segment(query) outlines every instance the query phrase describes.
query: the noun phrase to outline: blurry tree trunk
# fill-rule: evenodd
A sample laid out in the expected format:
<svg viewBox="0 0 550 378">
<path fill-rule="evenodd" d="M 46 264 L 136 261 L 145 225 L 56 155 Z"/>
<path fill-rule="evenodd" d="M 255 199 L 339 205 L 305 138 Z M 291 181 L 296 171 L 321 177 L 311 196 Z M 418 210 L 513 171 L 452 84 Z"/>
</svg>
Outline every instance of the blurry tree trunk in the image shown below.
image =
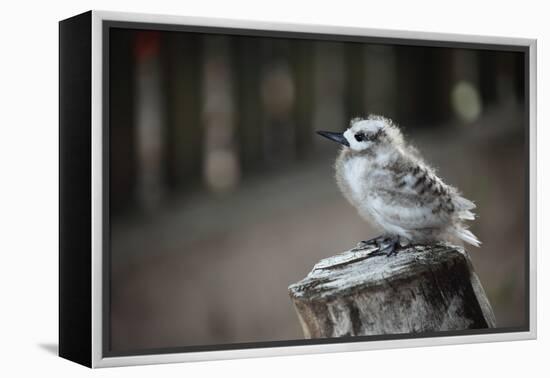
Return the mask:
<svg viewBox="0 0 550 378">
<path fill-rule="evenodd" d="M 516 88 L 515 76 L 517 72 L 518 63 L 522 67 L 521 61 L 518 61 L 518 54 L 513 52 L 500 52 L 496 65 L 497 89 L 496 87 L 497 100 L 500 105 L 509 106 L 515 103 L 518 98 Z"/>
<path fill-rule="evenodd" d="M 167 94 L 166 99 L 166 117 L 167 129 L 165 135 L 167 165 L 166 166 L 168 184 L 171 188 L 181 190 L 188 189 L 200 182 L 203 156 L 203 130 L 201 126 L 201 73 L 203 64 L 202 53 L 202 38 L 194 34 L 182 33 L 166 33 L 164 37 L 164 66 L 167 73 L 164 78 L 164 87 Z"/>
<path fill-rule="evenodd" d="M 342 43 L 330 42 L 315 42 L 314 55 L 315 64 L 314 69 L 314 88 L 315 94 L 314 98 L 313 121 L 316 127 L 320 130 L 325 130 L 344 131 L 348 124 L 349 119 L 346 120 L 345 99 L 345 77 L 344 72 L 345 64 L 344 49 Z M 327 143 L 320 138 L 316 137 L 313 141 L 327 147 Z"/>
<path fill-rule="evenodd" d="M 294 115 L 295 127 L 295 142 L 296 156 L 299 158 L 306 156 L 311 147 L 313 135 L 313 107 L 315 102 L 314 81 L 314 46 L 312 41 L 302 40 L 297 40 L 292 42 L 292 71 L 294 79 L 295 95 Z"/>
<path fill-rule="evenodd" d="M 514 99 L 522 103 L 525 97 L 525 78 L 525 56 L 518 52 L 501 52 L 497 55 L 494 51 L 486 50 L 478 51 L 479 57 L 478 75 L 480 83 L 480 88 L 484 104 L 507 106 L 510 105 L 510 100 Z"/>
<path fill-rule="evenodd" d="M 347 106 L 346 113 L 348 121 L 352 118 L 365 116 L 366 107 L 365 94 L 365 56 L 364 45 L 360 43 L 350 43 L 345 44 L 346 78 L 346 104 Z"/>
<path fill-rule="evenodd" d="M 487 50 L 482 50 L 478 52 L 479 56 L 478 77 L 479 77 L 481 98 L 484 104 L 494 105 L 497 96 L 496 79 L 496 75 L 494 74 L 496 70 L 497 55 L 493 51 Z"/>
<path fill-rule="evenodd" d="M 514 59 L 514 86 L 516 93 L 516 98 L 520 104 L 523 104 L 526 96 L 527 82 L 528 84 L 529 79 L 526 75 L 525 69 L 528 59 L 529 54 L 514 53 Z"/>
<path fill-rule="evenodd" d="M 365 61 L 365 106 L 367 113 L 382 115 L 393 119 L 396 115 L 397 105 L 397 85 L 396 78 L 397 72 L 395 46 L 373 45 L 367 45 L 364 47 Z"/>
<path fill-rule="evenodd" d="M 234 81 L 233 68 L 230 50 L 231 44 L 231 38 L 226 36 L 211 36 L 204 41 L 204 68 L 202 84 L 203 90 L 202 100 L 203 104 L 202 122 L 205 132 L 204 146 L 205 163 L 204 168 L 206 182 L 209 189 L 219 193 L 234 189 L 240 177 L 240 171 L 237 156 L 234 145 L 235 141 L 234 103 L 233 90 Z"/>
<path fill-rule="evenodd" d="M 450 101 L 452 68 L 451 49 L 429 48 L 422 48 L 411 46 L 399 46 L 397 51 L 398 115 L 397 119 L 398 123 L 412 127 L 423 127 L 439 125 L 448 120 L 450 112 Z"/>
<path fill-rule="evenodd" d="M 396 256 L 376 255 L 377 248 L 371 245 L 349 251 L 323 260 L 316 265 L 306 278 L 290 286 L 289 291 L 306 338 L 413 333 L 488 328 L 496 327 L 492 309 L 466 252 L 456 247 L 440 245 L 412 246 L 400 251 Z"/>
<path fill-rule="evenodd" d="M 136 85 L 135 113 L 137 140 L 137 197 L 141 206 L 145 210 L 154 210 L 158 205 L 165 191 L 165 173 L 164 169 L 165 153 L 164 135 L 165 129 L 164 94 L 162 87 L 163 76 L 160 51 L 161 37 L 160 32 L 152 31 L 138 31 L 136 35 L 135 45 L 136 67 L 135 77 Z"/>
<path fill-rule="evenodd" d="M 245 173 L 259 169 L 263 160 L 263 144 L 262 115 L 260 91 L 260 76 L 261 62 L 260 55 L 261 41 L 259 38 L 245 37 L 240 37 L 233 40 L 236 52 L 234 56 L 235 66 L 237 70 L 237 75 L 236 84 L 234 88 L 235 96 L 238 100 L 236 118 L 239 159 L 242 168 Z"/>
<path fill-rule="evenodd" d="M 262 119 L 264 159 L 265 163 L 269 168 L 293 161 L 296 155 L 295 143 L 296 143 L 294 112 L 296 104 L 296 83 L 291 66 L 292 43 L 297 42 L 284 39 L 273 39 L 262 40 L 261 57 L 261 80 L 260 85 L 262 104 Z"/>
<path fill-rule="evenodd" d="M 426 71 L 426 75 L 430 78 L 425 85 L 427 89 L 425 107 L 425 109 L 428 114 L 426 121 L 428 123 L 440 125 L 450 120 L 452 112 L 451 97 L 451 92 L 453 88 L 452 75 L 452 60 L 453 58 L 451 49 L 443 49 L 433 48 L 429 49 L 428 58 L 429 63 L 423 65 Z"/>
</svg>

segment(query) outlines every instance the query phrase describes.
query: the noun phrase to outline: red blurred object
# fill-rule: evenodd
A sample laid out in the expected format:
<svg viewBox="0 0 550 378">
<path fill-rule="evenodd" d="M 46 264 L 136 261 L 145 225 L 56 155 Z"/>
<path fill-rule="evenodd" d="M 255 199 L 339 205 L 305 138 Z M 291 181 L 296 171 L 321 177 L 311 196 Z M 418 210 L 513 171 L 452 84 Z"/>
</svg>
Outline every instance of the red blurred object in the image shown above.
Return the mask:
<svg viewBox="0 0 550 378">
<path fill-rule="evenodd" d="M 141 31 L 136 34 L 135 40 L 134 51 L 137 60 L 145 60 L 153 56 L 158 55 L 160 47 L 161 32 L 157 31 Z"/>
</svg>

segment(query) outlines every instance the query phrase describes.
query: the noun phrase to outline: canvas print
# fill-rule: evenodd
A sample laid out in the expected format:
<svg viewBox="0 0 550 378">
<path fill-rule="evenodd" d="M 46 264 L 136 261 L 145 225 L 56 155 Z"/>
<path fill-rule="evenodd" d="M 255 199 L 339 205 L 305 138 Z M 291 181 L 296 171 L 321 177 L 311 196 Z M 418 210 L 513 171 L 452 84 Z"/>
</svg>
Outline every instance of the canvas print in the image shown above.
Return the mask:
<svg viewBox="0 0 550 378">
<path fill-rule="evenodd" d="M 373 340 L 528 330 L 528 133 L 526 63 L 525 52 L 499 46 L 397 41 L 334 36 L 204 30 L 174 31 L 111 26 L 106 37 L 108 173 L 104 285 L 106 292 L 104 323 L 105 355 L 120 355 Z"/>
</svg>

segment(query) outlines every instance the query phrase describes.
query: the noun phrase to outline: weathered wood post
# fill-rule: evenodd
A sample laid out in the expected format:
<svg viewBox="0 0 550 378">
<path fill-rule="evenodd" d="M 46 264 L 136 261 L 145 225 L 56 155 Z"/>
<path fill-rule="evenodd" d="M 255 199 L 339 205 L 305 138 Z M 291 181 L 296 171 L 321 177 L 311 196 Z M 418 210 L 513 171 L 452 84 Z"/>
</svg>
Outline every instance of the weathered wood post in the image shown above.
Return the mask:
<svg viewBox="0 0 550 378">
<path fill-rule="evenodd" d="M 495 327 L 495 318 L 489 302 L 467 254 L 462 248 L 439 244 L 438 245 L 410 246 L 402 250 L 395 256 L 377 255 L 377 246 L 366 245 L 320 261 L 304 279 L 290 286 L 289 291 L 306 338 L 315 338 L 362 335 L 372 335 L 489 328 Z"/>
</svg>

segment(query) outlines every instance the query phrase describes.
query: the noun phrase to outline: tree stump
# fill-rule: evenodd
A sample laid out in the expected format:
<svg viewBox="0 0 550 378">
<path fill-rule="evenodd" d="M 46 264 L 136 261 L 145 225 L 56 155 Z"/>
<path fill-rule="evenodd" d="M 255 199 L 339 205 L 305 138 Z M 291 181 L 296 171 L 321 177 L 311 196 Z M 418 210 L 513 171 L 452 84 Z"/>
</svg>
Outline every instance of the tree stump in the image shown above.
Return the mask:
<svg viewBox="0 0 550 378">
<path fill-rule="evenodd" d="M 395 334 L 488 328 L 496 327 L 494 314 L 483 288 L 473 269 L 470 258 L 462 248 L 443 244 L 410 246 L 402 248 L 396 256 L 377 255 L 378 249 L 375 245 L 367 244 L 338 255 L 321 260 L 303 280 L 290 286 L 289 291 L 306 338 L 320 338 L 346 336 Z"/>
</svg>

